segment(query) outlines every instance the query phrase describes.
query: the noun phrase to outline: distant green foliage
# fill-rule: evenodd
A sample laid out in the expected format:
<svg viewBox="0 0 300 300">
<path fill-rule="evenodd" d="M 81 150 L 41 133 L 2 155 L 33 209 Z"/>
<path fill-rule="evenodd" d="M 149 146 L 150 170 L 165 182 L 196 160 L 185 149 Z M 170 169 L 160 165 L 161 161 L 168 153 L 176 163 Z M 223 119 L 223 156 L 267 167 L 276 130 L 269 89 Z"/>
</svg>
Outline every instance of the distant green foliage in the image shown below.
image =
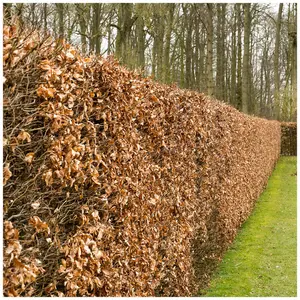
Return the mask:
<svg viewBox="0 0 300 300">
<path fill-rule="evenodd" d="M 281 157 L 272 176 L 269 181 L 267 188 L 258 201 L 255 209 L 253 213 L 243 226 L 235 241 L 225 256 L 223 261 L 209 288 L 204 296 L 244 296 L 261 297 L 272 296 L 281 297 L 292 296 L 296 297 L 296 272 L 297 274 L 296 261 L 297 256 L 296 247 L 297 243 L 296 238 L 296 198 L 297 192 L 296 184 L 297 180 L 296 171 L 296 157 Z"/>
</svg>

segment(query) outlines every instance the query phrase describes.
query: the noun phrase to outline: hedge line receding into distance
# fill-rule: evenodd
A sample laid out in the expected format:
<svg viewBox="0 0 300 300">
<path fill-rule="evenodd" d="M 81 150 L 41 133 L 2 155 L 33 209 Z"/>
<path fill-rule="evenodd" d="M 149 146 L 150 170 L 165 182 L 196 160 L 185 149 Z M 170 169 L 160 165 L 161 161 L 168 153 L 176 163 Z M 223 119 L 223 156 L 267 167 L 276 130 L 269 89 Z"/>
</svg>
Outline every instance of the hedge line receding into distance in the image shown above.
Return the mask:
<svg viewBox="0 0 300 300">
<path fill-rule="evenodd" d="M 293 156 L 297 156 L 297 123 L 295 122 L 282 122 L 281 125 L 281 155 Z"/>
<path fill-rule="evenodd" d="M 84 58 L 70 45 L 38 37 L 40 33 L 4 26 L 4 289 L 4 294 L 10 296 L 81 296 L 186 296 L 194 294 L 207 280 L 209 262 L 219 259 L 235 236 L 237 230 L 250 213 L 258 196 L 264 188 L 280 153 L 280 123 L 247 116 L 226 105 L 208 98 L 203 94 L 159 84 L 128 71 L 114 60 L 92 57 Z"/>
</svg>

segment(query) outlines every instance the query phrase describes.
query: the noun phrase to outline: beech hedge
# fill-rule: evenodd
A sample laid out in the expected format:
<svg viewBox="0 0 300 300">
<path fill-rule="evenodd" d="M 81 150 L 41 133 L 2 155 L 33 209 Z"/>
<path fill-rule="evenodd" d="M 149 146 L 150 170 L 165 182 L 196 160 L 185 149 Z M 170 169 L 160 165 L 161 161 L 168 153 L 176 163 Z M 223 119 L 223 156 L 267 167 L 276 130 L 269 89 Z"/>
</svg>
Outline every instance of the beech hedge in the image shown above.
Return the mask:
<svg viewBox="0 0 300 300">
<path fill-rule="evenodd" d="M 295 122 L 282 122 L 281 125 L 281 155 L 293 156 L 297 156 L 297 123 Z"/>
<path fill-rule="evenodd" d="M 210 272 L 208 266 L 211 261 L 219 261 L 241 225 L 249 215 L 259 195 L 263 190 L 280 154 L 280 123 L 248 116 L 225 104 L 208 98 L 203 94 L 157 83 L 121 66 L 112 58 L 84 57 L 74 48 L 64 42 L 41 36 L 39 32 L 21 29 L 15 26 L 4 26 L 3 40 L 4 82 L 4 278 L 4 294 L 11 296 L 191 296 L 206 282 Z"/>
</svg>

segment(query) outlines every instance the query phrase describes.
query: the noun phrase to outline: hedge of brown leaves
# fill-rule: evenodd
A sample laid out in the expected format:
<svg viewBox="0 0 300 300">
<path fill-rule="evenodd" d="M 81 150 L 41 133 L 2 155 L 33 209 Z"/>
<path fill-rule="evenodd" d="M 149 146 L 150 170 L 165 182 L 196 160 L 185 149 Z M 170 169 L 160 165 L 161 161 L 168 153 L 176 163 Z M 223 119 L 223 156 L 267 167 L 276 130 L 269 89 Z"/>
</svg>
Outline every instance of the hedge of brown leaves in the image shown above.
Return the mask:
<svg viewBox="0 0 300 300">
<path fill-rule="evenodd" d="M 233 108 L 209 99 L 202 94 L 159 84 L 128 71 L 111 58 L 83 57 L 70 45 L 42 37 L 36 32 L 4 26 L 4 239 L 4 293 L 9 296 L 185 296 L 193 294 L 206 279 L 208 272 L 205 267 L 208 260 L 219 260 L 241 224 L 248 216 L 258 196 L 264 187 L 280 153 L 280 123 L 252 117 L 240 113 Z"/>
<path fill-rule="evenodd" d="M 297 123 L 295 122 L 282 122 L 281 125 L 281 155 L 293 156 L 297 156 Z"/>
</svg>

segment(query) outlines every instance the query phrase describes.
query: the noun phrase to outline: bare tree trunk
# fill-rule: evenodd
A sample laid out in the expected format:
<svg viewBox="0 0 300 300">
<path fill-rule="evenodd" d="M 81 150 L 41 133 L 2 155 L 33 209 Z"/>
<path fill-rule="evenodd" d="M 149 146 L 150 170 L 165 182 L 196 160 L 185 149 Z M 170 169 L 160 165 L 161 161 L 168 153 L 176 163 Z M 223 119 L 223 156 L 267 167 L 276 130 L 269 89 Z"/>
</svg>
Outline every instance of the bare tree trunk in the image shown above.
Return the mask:
<svg viewBox="0 0 300 300">
<path fill-rule="evenodd" d="M 195 86 L 194 84 L 195 89 L 199 91 L 200 89 L 200 30 L 199 17 L 197 12 L 196 10 L 195 23 L 195 65 Z"/>
<path fill-rule="evenodd" d="M 47 3 L 44 3 L 43 6 L 43 27 L 44 33 L 46 36 L 47 32 Z"/>
<path fill-rule="evenodd" d="M 243 61 L 243 65 L 242 96 L 242 110 L 244 113 L 248 113 L 249 95 L 249 74 L 250 72 L 249 67 L 249 63 L 250 41 L 251 19 L 250 12 L 250 8 L 251 4 L 246 3 L 248 4 L 243 4 L 244 10 L 244 50 Z"/>
<path fill-rule="evenodd" d="M 222 9 L 221 16 L 221 22 L 222 34 L 221 34 L 223 53 L 221 63 L 221 73 L 223 74 L 221 82 L 221 99 L 226 102 L 227 99 L 226 98 L 225 79 L 226 77 L 226 83 L 227 81 L 227 70 L 225 66 L 226 62 L 226 50 L 225 43 L 226 33 L 225 35 L 226 29 L 225 25 L 226 17 L 226 11 L 227 7 L 225 6 L 228 4 L 224 3 L 222 4 L 221 5 Z"/>
<path fill-rule="evenodd" d="M 242 111 L 242 27 L 241 8 L 241 4 L 235 4 L 236 8 L 237 21 L 238 33 L 237 40 L 238 52 L 237 50 L 238 55 L 237 62 L 237 91 L 236 98 L 237 108 Z"/>
<path fill-rule="evenodd" d="M 100 22 L 100 17 L 101 13 L 102 3 L 93 3 L 93 24 L 92 37 L 93 43 L 92 41 L 93 46 L 93 50 L 94 50 L 96 54 L 100 54 L 101 48 L 101 34 L 99 26 Z"/>
<path fill-rule="evenodd" d="M 163 78 L 164 82 L 169 83 L 170 83 L 170 50 L 171 40 L 171 36 L 173 25 L 175 7 L 175 3 L 170 3 L 168 4 L 167 5 L 167 21 L 166 32 L 165 43 L 164 54 L 163 67 L 164 65 L 163 74 Z"/>
<path fill-rule="evenodd" d="M 156 78 L 161 81 L 163 80 L 163 71 L 164 43 L 165 23 L 165 18 L 162 13 L 163 9 L 163 4 L 156 4 L 160 6 L 159 7 L 158 11 L 155 11 L 154 15 L 155 25 L 155 39 L 157 39 L 156 61 L 157 69 Z"/>
<path fill-rule="evenodd" d="M 207 5 L 208 12 L 207 25 L 207 63 L 206 61 L 207 69 L 207 93 L 209 96 L 213 96 L 214 94 L 213 71 L 213 4 L 209 3 Z"/>
<path fill-rule="evenodd" d="M 86 16 L 86 9 L 88 8 L 85 6 L 89 4 L 79 3 L 74 5 L 76 5 L 76 10 L 77 16 L 79 23 L 80 30 L 81 44 L 82 53 L 84 53 L 84 55 L 87 51 L 87 33 Z"/>
<path fill-rule="evenodd" d="M 279 63 L 280 42 L 281 19 L 282 17 L 283 3 L 280 3 L 278 13 L 276 27 L 275 49 L 274 52 L 274 79 L 275 89 L 274 93 L 275 99 L 275 115 L 276 119 L 280 120 L 280 96 L 279 92 L 280 84 Z"/>
<path fill-rule="evenodd" d="M 145 67 L 145 37 L 144 24 L 144 20 L 142 15 L 141 12 L 140 12 L 137 18 L 136 24 L 136 28 L 137 46 L 137 66 L 143 71 Z M 136 4 L 139 5 L 144 5 L 142 4 Z M 140 11 L 142 8 L 141 6 Z"/>
<path fill-rule="evenodd" d="M 238 4 L 235 4 L 235 8 L 233 12 L 234 15 L 233 20 L 232 37 L 231 44 L 232 48 L 231 67 L 231 86 L 230 91 L 231 89 L 230 98 L 230 102 L 233 106 L 237 107 L 236 98 L 237 89 L 236 88 L 237 84 L 236 86 L 236 5 Z"/>
<path fill-rule="evenodd" d="M 185 87 L 185 76 L 184 56 L 184 42 L 185 30 L 183 26 L 182 27 L 182 32 L 180 38 L 180 86 L 181 88 Z"/>
<path fill-rule="evenodd" d="M 130 56 L 129 52 L 130 46 L 130 34 L 132 26 L 135 20 L 132 17 L 133 4 L 127 3 L 121 3 L 120 5 L 119 3 L 118 20 L 118 29 L 116 41 L 116 56 L 125 64 L 129 64 Z"/>
<path fill-rule="evenodd" d="M 35 28 L 36 24 L 36 13 L 35 9 L 36 7 L 36 3 L 31 3 L 30 6 L 30 19 L 31 23 Z"/>
<path fill-rule="evenodd" d="M 185 4 L 184 6 L 183 4 L 184 17 L 184 21 L 185 27 L 187 30 L 186 34 L 185 49 L 185 65 L 186 69 L 185 76 L 185 86 L 186 88 L 190 88 L 192 84 L 192 74 L 191 70 L 192 56 L 192 46 L 191 48 L 192 40 L 192 14 L 189 8 L 189 4 Z"/>
<path fill-rule="evenodd" d="M 291 61 L 292 65 L 291 74 L 292 99 L 290 107 L 290 113 L 289 120 L 294 121 L 296 121 L 296 117 L 297 95 L 297 4 L 293 4 L 292 13 L 292 20 L 290 28 L 289 34 L 291 41 Z"/>
<path fill-rule="evenodd" d="M 264 77 L 265 59 L 265 54 L 264 56 L 265 51 L 263 49 L 263 52 L 261 62 L 260 79 L 260 111 L 259 115 L 261 116 L 265 116 L 265 101 L 264 103 L 265 98 L 263 94 L 264 94 Z"/>
<path fill-rule="evenodd" d="M 151 75 L 154 79 L 156 76 L 156 69 L 157 65 L 156 61 L 157 53 L 157 39 L 154 38 L 153 42 L 152 53 L 152 62 Z"/>
<path fill-rule="evenodd" d="M 224 29 L 225 17 L 225 9 L 224 4 L 217 4 L 217 62 L 216 83 L 216 98 L 223 101 L 225 100 L 224 93 L 224 78 L 225 76 L 224 71 L 225 49 L 224 44 L 224 40 L 225 34 L 224 36 L 225 27 Z"/>
<path fill-rule="evenodd" d="M 62 39 L 64 38 L 64 4 L 62 3 L 56 3 L 56 5 L 58 16 L 59 35 L 59 38 Z"/>
<path fill-rule="evenodd" d="M 107 55 L 110 55 L 111 53 L 111 26 L 112 16 L 110 12 L 109 19 L 107 30 L 107 38 L 108 42 L 106 43 L 108 43 L 107 48 Z"/>
</svg>

